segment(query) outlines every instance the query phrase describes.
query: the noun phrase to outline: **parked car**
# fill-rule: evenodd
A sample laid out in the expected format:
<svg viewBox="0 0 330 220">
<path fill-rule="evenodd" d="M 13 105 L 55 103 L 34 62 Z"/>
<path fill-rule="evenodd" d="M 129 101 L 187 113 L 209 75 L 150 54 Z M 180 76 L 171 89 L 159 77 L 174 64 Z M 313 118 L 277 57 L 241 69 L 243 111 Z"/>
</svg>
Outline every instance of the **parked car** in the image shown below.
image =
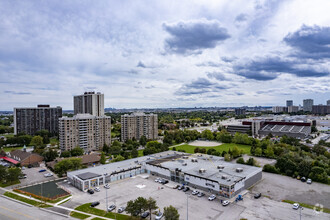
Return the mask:
<svg viewBox="0 0 330 220">
<path fill-rule="evenodd" d="M 255 199 L 257 199 L 261 197 L 261 193 L 256 193 L 254 196 Z"/>
<path fill-rule="evenodd" d="M 110 189 L 110 185 L 108 184 L 106 184 L 105 183 L 104 188 L 109 189 Z"/>
<path fill-rule="evenodd" d="M 150 214 L 147 210 L 146 212 L 142 213 L 141 216 L 143 218 L 147 218 Z"/>
<path fill-rule="evenodd" d="M 309 178 L 307 181 L 307 184 L 311 184 L 312 182 L 313 181 Z"/>
<path fill-rule="evenodd" d="M 94 190 L 93 189 L 89 189 L 86 191 L 90 194 L 94 194 Z"/>
<path fill-rule="evenodd" d="M 156 178 L 155 181 L 156 182 L 160 182 L 162 180 L 160 178 Z"/>
<path fill-rule="evenodd" d="M 118 213 L 121 213 L 125 211 L 126 207 L 121 207 L 118 209 Z"/>
<path fill-rule="evenodd" d="M 92 202 L 91 205 L 91 207 L 95 207 L 99 205 L 100 204 L 97 200 L 96 202 Z"/>
<path fill-rule="evenodd" d="M 43 169 L 39 170 L 40 174 L 42 172 L 48 171 L 46 169 Z"/>
<path fill-rule="evenodd" d="M 188 187 L 186 187 L 182 190 L 185 192 L 189 191 L 191 189 Z"/>
<path fill-rule="evenodd" d="M 213 193 L 208 199 L 210 201 L 214 201 L 212 200 L 216 199 L 216 197 Z"/>
<path fill-rule="evenodd" d="M 25 174 L 23 174 L 18 177 L 19 179 L 23 179 L 27 178 L 27 175 Z"/>
<path fill-rule="evenodd" d="M 178 190 L 183 190 L 184 188 L 184 186 L 180 186 L 179 185 Z"/>
<path fill-rule="evenodd" d="M 299 209 L 300 205 L 298 203 L 294 203 L 292 208 L 296 210 Z"/>
<path fill-rule="evenodd" d="M 181 186 L 179 185 L 175 185 L 177 186 L 173 187 L 173 189 L 177 189 Z"/>
<path fill-rule="evenodd" d="M 114 209 L 117 207 L 113 204 L 109 206 L 107 210 L 110 212 L 114 210 Z"/>
<path fill-rule="evenodd" d="M 166 184 L 170 181 L 163 179 L 162 179 L 160 183 L 165 184 Z"/>
<path fill-rule="evenodd" d="M 163 213 L 162 212 L 158 212 L 156 216 L 155 215 L 155 220 L 159 220 L 163 217 Z"/>
<path fill-rule="evenodd" d="M 100 188 L 98 187 L 97 187 L 93 189 L 95 190 L 93 191 L 100 192 Z"/>
<path fill-rule="evenodd" d="M 226 200 L 222 202 L 222 205 L 225 206 L 229 205 L 229 201 L 227 200 Z"/>
<path fill-rule="evenodd" d="M 199 192 L 200 191 L 194 190 L 192 191 L 192 195 L 197 195 Z"/>
<path fill-rule="evenodd" d="M 304 177 L 302 177 L 301 180 L 302 182 L 306 182 L 306 178 Z"/>
<path fill-rule="evenodd" d="M 202 192 L 200 192 L 196 195 L 199 197 L 203 197 L 205 194 Z"/>
<path fill-rule="evenodd" d="M 46 177 L 50 177 L 54 175 L 51 173 L 47 173 L 43 175 Z"/>
</svg>

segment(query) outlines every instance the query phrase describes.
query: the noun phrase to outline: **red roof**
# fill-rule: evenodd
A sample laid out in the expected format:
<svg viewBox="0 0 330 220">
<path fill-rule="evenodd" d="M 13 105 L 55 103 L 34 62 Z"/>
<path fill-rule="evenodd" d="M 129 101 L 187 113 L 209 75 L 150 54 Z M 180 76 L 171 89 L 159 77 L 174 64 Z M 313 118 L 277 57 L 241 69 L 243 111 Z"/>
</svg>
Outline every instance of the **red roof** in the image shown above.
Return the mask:
<svg viewBox="0 0 330 220">
<path fill-rule="evenodd" d="M 19 163 L 19 162 L 13 159 L 6 157 L 0 157 L 0 159 L 2 159 L 14 164 L 15 164 L 15 165 Z"/>
</svg>

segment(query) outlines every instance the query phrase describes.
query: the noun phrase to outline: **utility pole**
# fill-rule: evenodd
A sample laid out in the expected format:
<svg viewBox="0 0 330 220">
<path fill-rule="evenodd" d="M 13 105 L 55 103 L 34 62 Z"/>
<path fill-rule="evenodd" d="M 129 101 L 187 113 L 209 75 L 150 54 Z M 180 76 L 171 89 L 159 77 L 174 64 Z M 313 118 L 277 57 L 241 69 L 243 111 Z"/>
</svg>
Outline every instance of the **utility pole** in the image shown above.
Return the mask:
<svg viewBox="0 0 330 220">
<path fill-rule="evenodd" d="M 106 209 L 108 213 L 108 189 L 106 187 Z"/>
<path fill-rule="evenodd" d="M 187 196 L 187 220 L 188 220 L 188 193 L 186 194 Z"/>
</svg>

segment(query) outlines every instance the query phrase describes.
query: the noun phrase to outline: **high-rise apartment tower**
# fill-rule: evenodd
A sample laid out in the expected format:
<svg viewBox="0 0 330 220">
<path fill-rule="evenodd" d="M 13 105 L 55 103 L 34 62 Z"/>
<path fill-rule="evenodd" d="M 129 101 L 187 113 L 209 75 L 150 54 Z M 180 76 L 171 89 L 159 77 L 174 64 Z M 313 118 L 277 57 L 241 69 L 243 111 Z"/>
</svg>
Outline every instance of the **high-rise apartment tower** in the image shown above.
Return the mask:
<svg viewBox="0 0 330 220">
<path fill-rule="evenodd" d="M 62 108 L 58 106 L 56 107 L 51 107 L 48 105 L 38 105 L 37 107 L 21 108 L 14 108 L 14 134 L 23 133 L 30 135 L 34 135 L 37 131 L 44 130 L 48 130 L 51 134 L 58 135 L 58 120 L 62 115 Z M 28 144 L 30 143 L 25 143 Z"/>
<path fill-rule="evenodd" d="M 104 94 L 92 92 L 86 92 L 82 95 L 80 95 L 74 96 L 74 114 L 90 114 L 96 116 L 103 116 L 104 114 Z"/>
<path fill-rule="evenodd" d="M 63 117 L 59 119 L 59 132 L 60 148 L 62 151 L 67 150 L 71 150 L 78 146 L 86 151 L 84 152 L 89 152 L 93 150 L 101 150 L 104 144 L 111 145 L 111 117 L 103 116 L 93 116 L 89 114 L 77 114 L 71 118 L 67 117 Z"/>
<path fill-rule="evenodd" d="M 134 138 L 138 140 L 143 136 L 144 136 L 148 139 L 153 139 L 153 140 L 158 138 L 158 115 L 156 114 L 132 113 L 134 114 L 126 114 L 121 116 L 121 140 L 124 141 Z"/>
<path fill-rule="evenodd" d="M 303 101 L 303 110 L 306 111 L 307 111 L 311 112 L 312 110 L 313 103 L 313 99 L 306 99 L 304 100 Z"/>
</svg>

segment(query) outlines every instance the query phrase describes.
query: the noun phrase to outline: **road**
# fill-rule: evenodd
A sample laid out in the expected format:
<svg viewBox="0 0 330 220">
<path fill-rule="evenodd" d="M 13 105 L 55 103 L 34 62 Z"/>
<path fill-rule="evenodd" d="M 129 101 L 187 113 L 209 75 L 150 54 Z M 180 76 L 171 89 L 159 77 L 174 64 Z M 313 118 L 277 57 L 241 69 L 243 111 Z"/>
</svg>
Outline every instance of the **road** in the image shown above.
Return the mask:
<svg viewBox="0 0 330 220">
<path fill-rule="evenodd" d="M 35 207 L 31 207 L 12 201 L 2 197 L 0 197 L 0 219 L 3 220 L 19 220 L 23 219 L 28 220 L 40 220 L 44 219 L 51 220 L 74 219 L 72 218 L 66 218 L 59 215 L 53 214 L 39 209 L 39 208 Z"/>
</svg>

